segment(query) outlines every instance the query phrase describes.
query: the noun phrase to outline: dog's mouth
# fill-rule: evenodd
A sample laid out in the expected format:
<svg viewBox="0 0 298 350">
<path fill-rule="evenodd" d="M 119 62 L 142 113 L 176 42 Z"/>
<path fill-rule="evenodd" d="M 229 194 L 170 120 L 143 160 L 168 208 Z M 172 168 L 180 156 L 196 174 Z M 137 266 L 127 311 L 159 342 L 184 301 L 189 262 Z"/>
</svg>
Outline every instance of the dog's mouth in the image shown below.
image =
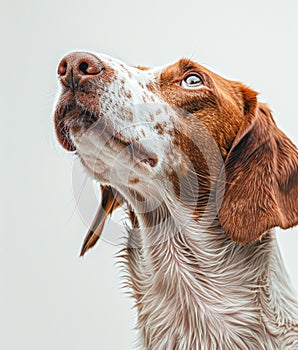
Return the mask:
<svg viewBox="0 0 298 350">
<path fill-rule="evenodd" d="M 76 100 L 76 98 L 72 96 L 69 98 L 62 95 L 61 98 L 56 107 L 54 115 L 54 121 L 56 134 L 59 142 L 63 148 L 70 152 L 77 151 L 77 147 L 73 139 L 73 136 L 78 134 L 82 135 L 90 130 L 90 128 L 97 125 L 101 117 L 98 112 L 94 113 L 91 113 L 88 108 L 87 108 Z"/>
<path fill-rule="evenodd" d="M 152 167 L 155 167 L 157 163 L 158 159 L 156 154 L 145 149 L 143 145 L 138 141 L 134 140 L 128 141 L 124 141 L 122 136 L 118 133 L 111 135 L 111 138 L 116 144 L 121 145 L 124 150 L 125 147 L 129 153 L 132 161 L 135 161 L 143 163 L 148 164 Z"/>
<path fill-rule="evenodd" d="M 55 112 L 55 126 L 57 137 L 63 148 L 70 152 L 75 152 L 80 154 L 80 142 L 76 143 L 75 139 L 80 140 L 86 135 L 88 139 L 88 133 L 92 128 L 100 136 L 106 148 L 113 149 L 119 152 L 125 150 L 129 155 L 130 160 L 136 163 L 142 163 L 147 164 L 151 167 L 155 167 L 158 161 L 158 157 L 154 152 L 150 151 L 140 142 L 138 137 L 134 138 L 129 138 L 124 135 L 125 129 L 123 132 L 117 131 L 112 127 L 100 112 L 96 113 L 91 113 L 88 109 L 79 107 L 75 102 L 71 101 L 72 102 L 62 105 L 58 105 Z M 90 147 L 94 147 L 94 144 L 90 143 Z"/>
</svg>

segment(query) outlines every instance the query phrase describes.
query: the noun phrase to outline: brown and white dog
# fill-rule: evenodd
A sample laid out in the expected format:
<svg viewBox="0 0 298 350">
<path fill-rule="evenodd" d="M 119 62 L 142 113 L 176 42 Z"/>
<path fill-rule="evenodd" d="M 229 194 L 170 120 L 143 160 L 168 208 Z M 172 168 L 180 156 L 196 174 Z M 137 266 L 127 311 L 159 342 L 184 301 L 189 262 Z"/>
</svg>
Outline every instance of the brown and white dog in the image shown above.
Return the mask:
<svg viewBox="0 0 298 350">
<path fill-rule="evenodd" d="M 132 67 L 109 56 L 83 52 L 73 52 L 64 57 L 57 68 L 62 90 L 55 111 L 56 132 L 62 147 L 77 154 L 88 173 L 101 184 L 102 196 L 99 210 L 85 239 L 81 255 L 94 245 L 100 236 L 106 217 L 120 206 L 126 208 L 131 223 L 128 227 L 128 242 L 122 254 L 138 312 L 138 324 L 142 348 L 154 350 L 253 350 L 298 350 L 298 305 L 279 252 L 273 228 L 277 226 L 285 229 L 298 224 L 298 155 L 296 147 L 277 127 L 267 106 L 257 101 L 257 93 L 243 84 L 225 79 L 189 59 L 183 59 L 169 66 L 156 68 Z"/>
</svg>

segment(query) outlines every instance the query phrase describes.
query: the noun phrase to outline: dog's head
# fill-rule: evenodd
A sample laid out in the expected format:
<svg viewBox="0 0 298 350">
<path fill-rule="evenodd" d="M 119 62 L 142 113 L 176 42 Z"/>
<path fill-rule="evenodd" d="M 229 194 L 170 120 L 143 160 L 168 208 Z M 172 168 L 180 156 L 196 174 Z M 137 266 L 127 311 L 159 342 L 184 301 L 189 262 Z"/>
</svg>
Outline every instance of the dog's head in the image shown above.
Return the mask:
<svg viewBox="0 0 298 350">
<path fill-rule="evenodd" d="M 213 204 L 217 203 L 217 216 L 221 225 L 229 237 L 237 242 L 244 243 L 260 238 L 264 232 L 275 226 L 286 228 L 296 225 L 298 221 L 298 160 L 297 149 L 277 127 L 267 106 L 257 101 L 257 93 L 240 83 L 225 79 L 187 58 L 168 66 L 155 68 L 133 67 L 107 56 L 81 52 L 75 52 L 66 56 L 59 64 L 58 72 L 62 90 L 55 112 L 56 133 L 62 146 L 68 150 L 76 152 L 89 174 L 102 184 L 102 203 L 95 227 L 101 227 L 106 216 L 124 202 L 128 202 L 131 210 L 143 216 L 145 222 L 152 213 L 165 200 L 178 203 L 190 209 L 194 217 L 201 217 L 211 200 Z M 144 208 L 144 203 L 151 203 L 152 209 Z"/>
</svg>

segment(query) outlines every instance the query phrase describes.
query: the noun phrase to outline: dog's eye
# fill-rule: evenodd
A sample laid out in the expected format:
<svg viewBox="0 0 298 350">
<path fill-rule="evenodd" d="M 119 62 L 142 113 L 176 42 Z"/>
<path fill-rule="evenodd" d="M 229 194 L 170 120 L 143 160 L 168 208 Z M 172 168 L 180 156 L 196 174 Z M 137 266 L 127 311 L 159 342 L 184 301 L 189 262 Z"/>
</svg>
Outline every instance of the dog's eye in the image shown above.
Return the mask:
<svg viewBox="0 0 298 350">
<path fill-rule="evenodd" d="M 200 88 L 205 85 L 203 83 L 203 82 L 199 75 L 193 73 L 191 74 L 190 74 L 182 80 L 181 84 L 181 88 L 182 87 L 186 89 L 191 89 Z"/>
</svg>

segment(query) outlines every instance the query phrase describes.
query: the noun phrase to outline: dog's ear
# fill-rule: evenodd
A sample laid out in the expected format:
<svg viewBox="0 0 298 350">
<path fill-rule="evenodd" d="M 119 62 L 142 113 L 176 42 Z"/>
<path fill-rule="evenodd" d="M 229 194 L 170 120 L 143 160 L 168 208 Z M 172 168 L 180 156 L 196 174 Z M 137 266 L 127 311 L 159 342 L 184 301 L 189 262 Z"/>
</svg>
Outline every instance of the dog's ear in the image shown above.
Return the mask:
<svg viewBox="0 0 298 350">
<path fill-rule="evenodd" d="M 286 229 L 298 224 L 298 154 L 297 149 L 294 145 L 277 127 L 267 106 L 257 102 L 257 94 L 243 85 L 238 84 L 243 99 L 244 121 L 225 160 L 225 191 L 221 193 L 222 202 L 218 212 L 219 221 L 228 236 L 233 240 L 240 243 L 247 243 L 261 238 L 266 231 L 276 226 Z"/>
<path fill-rule="evenodd" d="M 100 237 L 102 233 L 105 221 L 109 215 L 111 215 L 116 208 L 122 205 L 122 199 L 119 193 L 111 188 L 110 186 L 101 186 L 101 201 L 98 209 L 91 225 L 85 237 L 81 250 L 80 256 L 83 256 L 88 250 L 94 246 Z"/>
</svg>

